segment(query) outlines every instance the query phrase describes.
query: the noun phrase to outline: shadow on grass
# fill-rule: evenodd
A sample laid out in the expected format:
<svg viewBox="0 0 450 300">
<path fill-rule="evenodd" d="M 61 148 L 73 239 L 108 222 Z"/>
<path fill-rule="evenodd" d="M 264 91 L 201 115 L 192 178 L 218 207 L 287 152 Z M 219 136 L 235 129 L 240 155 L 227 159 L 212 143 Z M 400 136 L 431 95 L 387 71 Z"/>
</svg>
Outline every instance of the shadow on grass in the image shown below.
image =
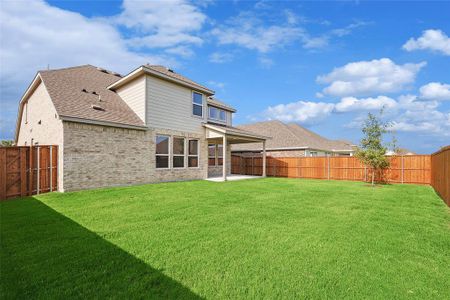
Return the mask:
<svg viewBox="0 0 450 300">
<path fill-rule="evenodd" d="M 78 298 L 164 298 L 201 299 L 187 288 L 97 235 L 57 212 L 34 198 L 27 198 L 22 200 L 1 203 L 0 212 L 1 251 L 0 256 L 1 287 L 0 291 L 3 299 L 10 298 L 22 299 L 27 298 L 61 298 L 65 297 Z"/>
</svg>

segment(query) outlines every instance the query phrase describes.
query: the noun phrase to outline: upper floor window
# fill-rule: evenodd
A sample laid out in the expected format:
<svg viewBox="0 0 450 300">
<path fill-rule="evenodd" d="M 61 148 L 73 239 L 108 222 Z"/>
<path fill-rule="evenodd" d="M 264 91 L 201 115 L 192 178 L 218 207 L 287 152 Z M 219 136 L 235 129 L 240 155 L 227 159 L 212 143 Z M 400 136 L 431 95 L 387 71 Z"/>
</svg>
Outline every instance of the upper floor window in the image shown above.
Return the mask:
<svg viewBox="0 0 450 300">
<path fill-rule="evenodd" d="M 192 93 L 193 97 L 193 115 L 202 117 L 203 115 L 203 95 L 199 93 L 195 92 Z"/>
<path fill-rule="evenodd" d="M 223 110 L 215 107 L 209 106 L 209 118 L 212 119 L 221 121 L 225 122 L 226 120 L 226 112 Z"/>
</svg>

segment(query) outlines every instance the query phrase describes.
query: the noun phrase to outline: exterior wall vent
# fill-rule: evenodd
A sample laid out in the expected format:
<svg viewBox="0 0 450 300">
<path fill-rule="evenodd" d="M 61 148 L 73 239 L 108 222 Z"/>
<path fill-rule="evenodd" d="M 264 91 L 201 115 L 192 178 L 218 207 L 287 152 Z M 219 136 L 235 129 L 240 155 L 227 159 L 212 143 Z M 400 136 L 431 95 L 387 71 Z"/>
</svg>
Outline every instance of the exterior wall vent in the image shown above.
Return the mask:
<svg viewBox="0 0 450 300">
<path fill-rule="evenodd" d="M 101 111 L 105 111 L 105 109 L 97 105 L 93 105 L 95 104 L 91 105 L 91 106 L 94 110 Z"/>
</svg>

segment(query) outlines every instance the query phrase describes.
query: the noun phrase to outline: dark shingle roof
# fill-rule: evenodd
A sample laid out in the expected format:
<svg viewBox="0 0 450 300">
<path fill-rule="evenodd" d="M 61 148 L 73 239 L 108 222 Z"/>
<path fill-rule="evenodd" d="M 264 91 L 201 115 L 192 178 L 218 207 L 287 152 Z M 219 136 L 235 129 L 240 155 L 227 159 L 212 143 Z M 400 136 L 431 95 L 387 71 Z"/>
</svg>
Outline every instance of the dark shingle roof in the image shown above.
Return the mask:
<svg viewBox="0 0 450 300">
<path fill-rule="evenodd" d="M 279 121 L 275 120 L 273 121 L 259 122 L 251 124 L 238 126 L 237 127 L 244 130 L 271 137 L 272 139 L 267 140 L 266 145 L 267 149 L 300 148 L 331 151 L 336 150 L 342 150 L 351 151 L 352 149 L 350 144 L 340 141 L 329 140 L 295 123 L 285 124 Z M 233 145 L 232 151 L 261 150 L 261 145 L 256 143 L 254 144 L 249 144 Z"/>
<path fill-rule="evenodd" d="M 53 102 L 57 112 L 61 116 L 92 120 L 115 123 L 134 126 L 144 126 L 143 122 L 125 102 L 113 91 L 106 88 L 121 78 L 117 73 L 110 72 L 90 65 L 84 65 L 76 67 L 54 70 L 47 70 L 39 72 L 43 82 Z M 103 108 L 105 110 L 99 110 L 93 109 L 93 105 Z"/>
</svg>

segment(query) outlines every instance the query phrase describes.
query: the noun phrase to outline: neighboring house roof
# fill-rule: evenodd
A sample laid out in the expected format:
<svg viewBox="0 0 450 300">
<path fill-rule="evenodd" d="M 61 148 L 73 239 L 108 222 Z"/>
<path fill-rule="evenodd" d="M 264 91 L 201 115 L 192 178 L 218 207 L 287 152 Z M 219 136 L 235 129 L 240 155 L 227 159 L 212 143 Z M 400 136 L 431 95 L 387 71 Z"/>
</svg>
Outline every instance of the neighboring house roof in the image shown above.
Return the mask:
<svg viewBox="0 0 450 300">
<path fill-rule="evenodd" d="M 166 67 L 161 65 L 148 65 L 148 64 L 139 67 L 122 78 L 108 86 L 108 88 L 114 90 L 127 83 L 139 77 L 144 74 L 148 74 L 166 80 L 188 87 L 203 93 L 208 96 L 212 96 L 215 92 L 212 90 Z"/>
<path fill-rule="evenodd" d="M 207 99 L 207 103 L 213 106 L 221 108 L 225 110 L 231 111 L 232 112 L 236 112 L 236 109 L 235 109 L 229 105 L 217 99 L 212 97 L 208 97 Z"/>
<path fill-rule="evenodd" d="M 400 148 L 396 151 L 398 152 L 391 151 L 393 150 L 388 150 L 386 153 L 386 155 L 390 156 L 393 155 L 415 155 L 417 154 L 405 148 Z"/>
<path fill-rule="evenodd" d="M 237 128 L 263 135 L 271 137 L 271 139 L 266 142 L 266 150 L 282 150 L 305 149 L 309 149 L 331 151 L 339 152 L 340 151 L 344 151 L 348 152 L 353 151 L 352 146 L 346 142 L 330 140 L 323 137 L 295 123 L 285 124 L 277 120 L 273 121 L 260 122 L 246 125 L 237 126 Z M 235 151 L 261 151 L 261 145 L 257 143 L 253 144 L 233 145 L 232 150 Z"/>
<path fill-rule="evenodd" d="M 49 94 L 58 114 L 62 119 L 67 118 L 92 120 L 140 127 L 144 127 L 144 123 L 136 114 L 115 92 L 108 89 L 107 86 L 121 79 L 120 75 L 89 65 L 75 67 L 55 70 L 41 71 L 38 73 Z"/>
</svg>

